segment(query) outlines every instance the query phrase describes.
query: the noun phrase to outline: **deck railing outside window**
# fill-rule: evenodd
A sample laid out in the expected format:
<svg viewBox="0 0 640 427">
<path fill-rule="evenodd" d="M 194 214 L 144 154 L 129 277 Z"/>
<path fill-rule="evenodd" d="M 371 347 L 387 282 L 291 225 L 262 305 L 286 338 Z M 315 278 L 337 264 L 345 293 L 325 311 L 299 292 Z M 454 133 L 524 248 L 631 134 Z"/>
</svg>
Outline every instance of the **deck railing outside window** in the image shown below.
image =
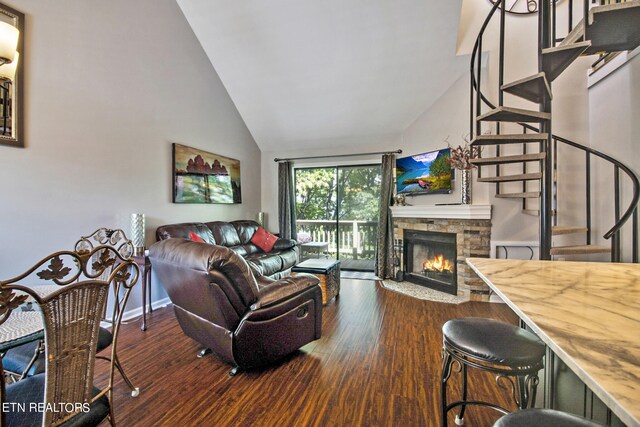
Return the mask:
<svg viewBox="0 0 640 427">
<path fill-rule="evenodd" d="M 358 221 L 340 220 L 336 228 L 336 221 L 326 220 L 297 220 L 297 229 L 298 233 L 303 232 L 309 233 L 313 241 L 320 242 L 327 242 L 329 245 L 329 254 L 334 258 L 339 251 L 341 259 L 373 259 L 375 255 L 377 225 L 377 221 Z M 336 236 L 336 232 L 339 232 L 337 240 Z"/>
</svg>

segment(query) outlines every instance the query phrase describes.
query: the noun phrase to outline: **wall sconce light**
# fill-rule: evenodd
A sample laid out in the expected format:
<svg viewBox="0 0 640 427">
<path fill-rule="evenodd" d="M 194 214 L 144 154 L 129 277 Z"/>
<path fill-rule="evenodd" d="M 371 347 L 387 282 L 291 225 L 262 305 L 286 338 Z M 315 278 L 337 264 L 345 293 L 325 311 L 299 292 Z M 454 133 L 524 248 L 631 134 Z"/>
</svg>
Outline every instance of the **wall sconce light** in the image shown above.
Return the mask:
<svg viewBox="0 0 640 427">
<path fill-rule="evenodd" d="M 11 63 L 14 59 L 16 52 L 19 35 L 19 30 L 12 25 L 6 22 L 0 21 L 0 64 Z"/>
<path fill-rule="evenodd" d="M 18 63 L 19 61 L 19 52 L 16 52 L 13 61 L 9 63 L 6 63 L 0 66 L 0 80 L 9 81 L 13 81 L 15 77 Z"/>
<path fill-rule="evenodd" d="M 145 214 L 133 213 L 131 216 L 131 240 L 134 247 L 134 251 L 135 255 L 141 255 L 144 253 L 145 245 Z"/>
<path fill-rule="evenodd" d="M 0 1 L 0 59 L 0 145 L 7 145 L 17 147 L 24 147 L 24 93 L 25 84 L 23 71 L 26 59 L 24 38 L 25 30 L 25 14 L 10 7 Z M 20 52 L 19 65 L 17 51 Z"/>
</svg>

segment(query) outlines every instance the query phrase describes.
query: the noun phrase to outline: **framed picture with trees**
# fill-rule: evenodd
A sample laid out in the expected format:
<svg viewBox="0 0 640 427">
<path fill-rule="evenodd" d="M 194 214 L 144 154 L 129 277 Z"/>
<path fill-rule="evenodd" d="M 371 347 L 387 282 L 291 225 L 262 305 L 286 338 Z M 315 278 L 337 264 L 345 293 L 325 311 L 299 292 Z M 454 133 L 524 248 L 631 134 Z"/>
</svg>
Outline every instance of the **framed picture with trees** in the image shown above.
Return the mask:
<svg viewBox="0 0 640 427">
<path fill-rule="evenodd" d="M 226 204 L 241 203 L 240 166 L 240 161 L 194 148 L 174 143 L 172 147 L 173 169 L 173 203 L 203 203 L 208 204 L 219 203 Z"/>
</svg>

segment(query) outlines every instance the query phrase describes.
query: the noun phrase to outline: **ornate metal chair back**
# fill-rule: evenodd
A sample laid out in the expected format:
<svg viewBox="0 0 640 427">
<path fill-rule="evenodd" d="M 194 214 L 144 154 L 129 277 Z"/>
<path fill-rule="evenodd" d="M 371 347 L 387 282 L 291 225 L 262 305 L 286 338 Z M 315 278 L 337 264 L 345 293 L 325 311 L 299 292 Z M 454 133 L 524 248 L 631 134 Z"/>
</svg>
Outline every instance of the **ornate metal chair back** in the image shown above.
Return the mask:
<svg viewBox="0 0 640 427">
<path fill-rule="evenodd" d="M 134 247 L 132 242 L 126 235 L 122 229 L 112 229 L 103 227 L 98 229 L 88 236 L 82 236 L 75 244 L 75 251 L 80 254 L 94 253 L 89 262 L 90 265 L 99 260 L 102 251 L 94 251 L 97 246 L 107 246 L 118 252 L 120 258 L 124 260 L 131 260 L 134 253 Z M 110 322 L 115 322 L 118 315 L 124 308 L 123 298 L 120 294 L 121 289 L 118 288 L 117 283 L 113 283 L 112 290 L 114 295 L 113 312 L 111 317 L 106 316 L 106 309 L 104 314 L 103 319 Z M 115 263 L 109 268 L 104 269 L 100 277 L 102 280 L 106 280 L 112 270 L 117 264 Z"/>
<path fill-rule="evenodd" d="M 46 363 L 44 405 L 55 405 L 59 402 L 91 403 L 106 393 L 111 400 L 113 377 L 113 367 L 110 373 L 109 385 L 97 395 L 93 396 L 93 380 L 96 348 L 101 318 L 106 306 L 109 288 L 125 289 L 124 298 L 128 298 L 131 288 L 138 278 L 138 266 L 129 259 L 124 259 L 116 249 L 108 246 L 96 246 L 87 252 L 61 251 L 47 256 L 24 273 L 11 279 L 0 281 L 0 324 L 6 322 L 14 311 L 21 310 L 20 306 L 29 300 L 35 301 L 41 310 L 44 330 Z M 78 414 L 83 408 L 78 405 L 63 405 L 55 411 L 44 411 L 43 426 L 58 425 Z M 2 377 L 2 398 L 5 399 L 5 383 Z M 119 329 L 114 325 L 114 342 Z M 51 286 L 41 288 L 35 284 Z M 110 273 L 103 279 L 106 270 Z M 113 407 L 111 413 L 113 421 Z"/>
</svg>

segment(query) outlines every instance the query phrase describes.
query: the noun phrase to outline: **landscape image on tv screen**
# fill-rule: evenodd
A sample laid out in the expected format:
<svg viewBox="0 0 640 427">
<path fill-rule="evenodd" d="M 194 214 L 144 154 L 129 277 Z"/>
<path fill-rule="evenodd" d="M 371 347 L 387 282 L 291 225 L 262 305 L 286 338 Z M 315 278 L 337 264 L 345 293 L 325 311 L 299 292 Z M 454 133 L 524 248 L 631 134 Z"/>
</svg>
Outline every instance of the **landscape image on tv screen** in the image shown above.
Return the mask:
<svg viewBox="0 0 640 427">
<path fill-rule="evenodd" d="M 448 162 L 450 155 L 450 148 L 415 155 L 396 159 L 396 170 L 397 192 L 399 194 L 411 195 L 424 194 L 444 194 L 451 193 L 452 189 L 452 184 L 453 170 Z"/>
</svg>

